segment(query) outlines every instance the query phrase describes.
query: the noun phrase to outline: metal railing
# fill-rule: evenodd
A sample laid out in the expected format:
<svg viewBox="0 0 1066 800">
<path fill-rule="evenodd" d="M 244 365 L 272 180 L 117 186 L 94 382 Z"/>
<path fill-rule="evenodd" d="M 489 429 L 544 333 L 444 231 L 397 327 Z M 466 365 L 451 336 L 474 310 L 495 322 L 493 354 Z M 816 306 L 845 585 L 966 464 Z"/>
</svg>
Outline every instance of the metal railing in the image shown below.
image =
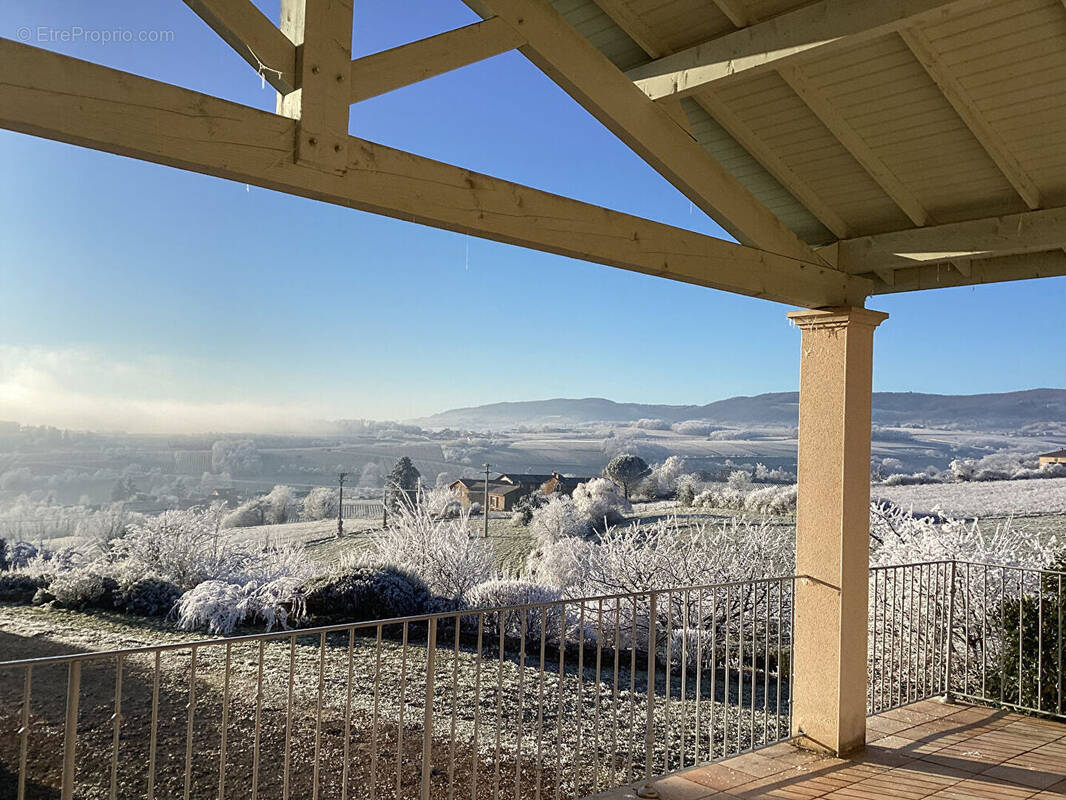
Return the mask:
<svg viewBox="0 0 1066 800">
<path fill-rule="evenodd" d="M 787 577 L 499 608 L 469 610 L 292 631 L 0 663 L 0 780 L 11 780 L 16 797 L 105 798 L 402 798 L 576 798 L 789 738 L 794 577 Z"/>
<path fill-rule="evenodd" d="M 873 568 L 870 575 L 868 712 L 875 713 L 919 700 L 942 695 L 1063 718 L 1066 705 L 1066 677 L 1064 659 L 1066 624 L 1066 572 L 955 561 L 943 561 Z"/>
</svg>

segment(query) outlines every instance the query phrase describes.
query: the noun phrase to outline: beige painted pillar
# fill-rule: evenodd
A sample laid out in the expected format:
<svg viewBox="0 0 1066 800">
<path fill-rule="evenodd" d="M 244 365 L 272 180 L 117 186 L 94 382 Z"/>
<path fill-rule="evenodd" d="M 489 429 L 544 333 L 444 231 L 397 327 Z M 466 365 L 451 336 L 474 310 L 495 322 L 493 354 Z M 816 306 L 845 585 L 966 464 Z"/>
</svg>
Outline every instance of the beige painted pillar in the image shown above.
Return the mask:
<svg viewBox="0 0 1066 800">
<path fill-rule="evenodd" d="M 865 746 L 869 522 L 873 331 L 888 314 L 859 308 L 844 307 L 792 312 L 788 316 L 802 331 L 799 426 L 797 532 L 797 574 L 811 577 L 800 580 L 796 588 L 793 681 L 793 731 L 802 746 L 845 756 Z"/>
</svg>

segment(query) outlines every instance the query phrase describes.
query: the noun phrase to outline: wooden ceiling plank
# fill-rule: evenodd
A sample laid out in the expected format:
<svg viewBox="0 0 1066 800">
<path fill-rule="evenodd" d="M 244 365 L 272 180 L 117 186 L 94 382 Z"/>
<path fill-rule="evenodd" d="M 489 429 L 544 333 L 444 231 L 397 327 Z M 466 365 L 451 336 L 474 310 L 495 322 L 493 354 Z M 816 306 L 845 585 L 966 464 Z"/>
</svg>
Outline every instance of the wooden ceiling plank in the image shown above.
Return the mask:
<svg viewBox="0 0 1066 800">
<path fill-rule="evenodd" d="M 476 23 L 353 60 L 351 64 L 351 86 L 350 103 L 356 103 L 428 79 L 495 56 L 514 49 L 524 43 L 511 26 L 494 17 Z"/>
<path fill-rule="evenodd" d="M 675 122 L 671 115 L 642 92 L 545 0 L 478 0 L 477 5 L 506 20 L 529 44 L 519 48 L 523 54 L 697 206 L 742 243 L 816 264 L 820 258 Z"/>
<path fill-rule="evenodd" d="M 931 43 L 922 31 L 914 26 L 899 30 L 899 34 L 905 43 L 978 142 L 1031 210 L 1041 207 L 1041 196 L 1039 188 L 1011 152 L 1007 145 L 982 116 L 965 88 L 942 63 Z"/>
<path fill-rule="evenodd" d="M 347 168 L 342 175 L 293 159 L 297 120 L 0 38 L 0 127 L 36 136 L 250 184 L 347 207 L 638 272 L 807 307 L 862 303 L 873 282 L 818 265 L 747 247 L 519 185 L 353 137 L 347 137 Z"/>
<path fill-rule="evenodd" d="M 780 70 L 781 76 L 829 131 L 866 171 L 881 188 L 900 208 L 915 225 L 922 226 L 927 224 L 930 216 L 915 196 L 896 176 L 892 171 L 798 67 L 786 66 Z"/>
<path fill-rule="evenodd" d="M 300 85 L 296 72 L 297 46 L 249 0 L 184 0 L 189 7 L 274 88 L 283 95 L 293 92 Z"/>
<path fill-rule="evenodd" d="M 839 239 L 848 238 L 848 228 L 844 220 L 824 201 L 781 159 L 719 97 L 709 92 L 704 92 L 694 98 L 726 131 L 817 219 Z"/>
<path fill-rule="evenodd" d="M 1061 276 L 1066 276 L 1066 253 L 1062 249 L 1051 251 L 1011 255 L 973 261 L 970 275 L 964 275 L 945 264 L 937 264 L 894 270 L 893 284 L 875 285 L 874 295 L 902 292 L 975 285 Z"/>
<path fill-rule="evenodd" d="M 970 258 L 975 265 L 979 260 L 998 256 L 1055 249 L 1066 247 L 1066 208 L 1056 208 L 945 224 L 843 240 L 836 246 L 837 266 L 852 274 L 866 273 L 882 267 L 904 269 L 925 262 L 944 262 Z"/>
<path fill-rule="evenodd" d="M 992 0 L 819 0 L 805 6 L 628 70 L 626 75 L 652 99 L 674 94 L 688 95 L 704 87 L 827 53 L 890 33 L 905 25 L 928 19 L 944 20 L 955 13 L 990 4 Z"/>
<path fill-rule="evenodd" d="M 595 4 L 625 33 L 643 50 L 652 58 L 658 58 L 667 54 L 668 50 L 660 39 L 628 5 L 625 0 L 594 0 Z"/>
</svg>

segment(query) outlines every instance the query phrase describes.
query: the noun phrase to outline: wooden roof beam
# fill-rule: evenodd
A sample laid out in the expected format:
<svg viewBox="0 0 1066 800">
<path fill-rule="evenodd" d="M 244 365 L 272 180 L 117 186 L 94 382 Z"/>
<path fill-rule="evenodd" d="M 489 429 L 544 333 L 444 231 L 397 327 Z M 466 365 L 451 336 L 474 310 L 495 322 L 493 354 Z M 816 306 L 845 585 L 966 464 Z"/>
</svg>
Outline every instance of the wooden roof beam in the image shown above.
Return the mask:
<svg viewBox="0 0 1066 800">
<path fill-rule="evenodd" d="M 930 216 L 915 196 L 896 176 L 892 171 L 798 67 L 786 66 L 780 70 L 781 76 L 836 139 L 854 157 L 870 176 L 915 225 L 922 226 L 928 222 Z"/>
<path fill-rule="evenodd" d="M 348 136 L 346 170 L 341 174 L 293 159 L 297 120 L 0 38 L 0 127 L 29 134 L 453 231 L 684 282 L 802 306 L 861 305 L 873 283 L 824 266 L 736 244 L 527 187 Z"/>
<path fill-rule="evenodd" d="M 683 130 L 668 112 L 642 93 L 638 88 L 545 0 L 480 0 L 473 5 L 505 20 L 528 42 L 520 51 L 682 193 L 742 243 L 811 263 L 818 263 L 821 259 Z"/>
<path fill-rule="evenodd" d="M 495 17 L 351 61 L 350 102 L 355 103 L 434 77 L 515 49 L 525 43 L 511 26 Z"/>
<path fill-rule="evenodd" d="M 249 0 L 185 0 L 186 4 L 272 86 L 283 96 L 290 93 L 300 86 L 296 69 L 297 57 L 297 46 Z"/>
<path fill-rule="evenodd" d="M 1012 186 L 1031 209 L 1039 208 L 1041 204 L 1040 190 L 1015 157 L 1002 139 L 981 116 L 973 100 L 961 82 L 955 78 L 943 64 L 925 34 L 917 28 L 911 27 L 899 31 L 900 36 L 976 139 Z"/>
<path fill-rule="evenodd" d="M 1066 247 L 1066 208 L 1056 208 L 925 227 L 843 240 L 833 245 L 837 266 L 852 274 L 868 273 L 880 268 L 903 269 L 926 263 L 971 260 L 974 266 L 981 260 L 1005 255 L 1050 250 Z"/>
<path fill-rule="evenodd" d="M 811 4 L 631 69 L 625 74 L 652 99 L 674 94 L 688 95 L 702 88 L 746 74 L 762 71 L 871 39 L 897 30 L 904 25 L 932 19 L 945 19 L 958 9 L 968 10 L 977 5 L 988 5 L 993 0 L 819 0 Z"/>
<path fill-rule="evenodd" d="M 1066 276 L 1066 252 L 1059 250 L 1003 256 L 973 261 L 968 275 L 946 263 L 928 265 L 894 270 L 892 284 L 875 285 L 874 295 L 903 292 L 1042 278 Z"/>
</svg>

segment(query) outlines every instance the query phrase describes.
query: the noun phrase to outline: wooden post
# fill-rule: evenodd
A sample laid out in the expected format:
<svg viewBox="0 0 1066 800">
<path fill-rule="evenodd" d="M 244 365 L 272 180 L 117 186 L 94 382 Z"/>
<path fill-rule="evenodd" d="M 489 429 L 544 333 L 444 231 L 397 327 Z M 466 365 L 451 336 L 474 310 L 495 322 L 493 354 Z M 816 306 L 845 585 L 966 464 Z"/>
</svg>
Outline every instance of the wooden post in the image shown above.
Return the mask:
<svg viewBox="0 0 1066 800">
<path fill-rule="evenodd" d="M 869 572 L 869 518 L 873 331 L 888 315 L 862 308 L 847 307 L 793 312 L 788 315 L 803 332 L 800 386 L 796 570 L 802 577 L 796 585 L 792 728 L 801 746 L 838 755 L 854 753 L 865 747 L 868 578 Z"/>
<path fill-rule="evenodd" d="M 294 158 L 295 162 L 325 172 L 344 174 L 348 166 L 348 127 L 350 106 L 351 42 L 353 19 L 353 0 L 282 0 L 281 29 L 298 47 L 297 66 L 300 88 L 289 94 L 277 98 L 277 110 L 279 114 L 298 120 Z"/>
</svg>

